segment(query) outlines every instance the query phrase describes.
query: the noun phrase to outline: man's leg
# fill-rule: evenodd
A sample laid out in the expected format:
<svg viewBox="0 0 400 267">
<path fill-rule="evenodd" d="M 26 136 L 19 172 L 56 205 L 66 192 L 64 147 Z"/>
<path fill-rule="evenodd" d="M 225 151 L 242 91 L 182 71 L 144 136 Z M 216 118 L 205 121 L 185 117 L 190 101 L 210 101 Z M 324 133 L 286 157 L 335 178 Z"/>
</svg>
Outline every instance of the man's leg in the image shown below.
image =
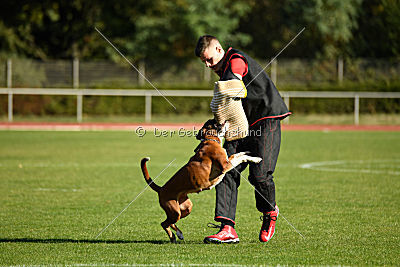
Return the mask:
<svg viewBox="0 0 400 267">
<path fill-rule="evenodd" d="M 228 224 L 234 227 L 235 221 L 235 216 L 236 212 L 237 200 L 238 188 L 240 184 L 240 174 L 236 170 L 241 167 L 245 164 L 242 164 L 233 169 L 227 173 L 226 173 L 221 183 L 216 186 L 216 197 L 215 216 L 215 220 L 224 224 Z"/>
<path fill-rule="evenodd" d="M 238 242 L 239 239 L 234 229 L 237 200 L 238 188 L 240 184 L 240 173 L 247 167 L 247 163 L 243 163 L 225 174 L 223 180 L 215 187 L 216 189 L 215 221 L 221 222 L 221 227 L 218 233 L 214 235 L 205 238 L 204 242 L 209 243 L 227 243 Z M 240 147 L 243 140 L 239 140 L 235 141 L 227 142 L 223 145 L 227 152 L 228 156 L 239 152 Z"/>
<path fill-rule="evenodd" d="M 252 156 L 262 157 L 263 161 L 258 164 L 250 164 L 250 171 L 249 180 L 255 188 L 256 207 L 264 216 L 262 228 L 260 234 L 260 241 L 265 242 L 271 239 L 275 230 L 275 224 L 279 211 L 276 205 L 275 198 L 275 185 L 273 179 L 273 175 L 279 154 L 281 138 L 280 120 L 265 120 L 260 122 L 256 127 L 261 135 L 251 137 Z"/>
</svg>

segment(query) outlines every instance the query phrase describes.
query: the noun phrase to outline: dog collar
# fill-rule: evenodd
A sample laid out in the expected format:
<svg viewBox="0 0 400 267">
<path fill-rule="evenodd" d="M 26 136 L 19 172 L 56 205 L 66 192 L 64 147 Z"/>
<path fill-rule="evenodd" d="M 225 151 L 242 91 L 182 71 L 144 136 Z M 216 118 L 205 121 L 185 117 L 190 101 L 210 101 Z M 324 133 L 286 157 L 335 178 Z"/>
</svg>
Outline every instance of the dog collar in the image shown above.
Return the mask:
<svg viewBox="0 0 400 267">
<path fill-rule="evenodd" d="M 218 143 L 219 144 L 220 144 L 222 143 L 218 140 L 213 139 L 209 139 L 205 138 L 206 139 L 202 139 L 202 141 L 214 141 Z"/>
<path fill-rule="evenodd" d="M 202 146 L 204 141 L 214 141 L 221 145 L 221 142 L 219 140 L 209 139 L 201 139 L 201 141 L 198 146 L 194 149 L 194 152 L 197 153 L 197 152 Z"/>
</svg>

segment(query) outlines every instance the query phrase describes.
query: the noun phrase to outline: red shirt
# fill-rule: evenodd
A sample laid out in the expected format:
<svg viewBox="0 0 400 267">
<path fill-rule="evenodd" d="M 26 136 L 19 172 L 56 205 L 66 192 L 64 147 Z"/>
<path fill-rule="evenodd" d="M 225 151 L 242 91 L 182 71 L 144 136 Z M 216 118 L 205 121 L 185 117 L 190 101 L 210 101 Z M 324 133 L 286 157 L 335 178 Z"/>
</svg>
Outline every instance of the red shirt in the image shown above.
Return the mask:
<svg viewBox="0 0 400 267">
<path fill-rule="evenodd" d="M 243 77 L 247 74 L 248 70 L 248 66 L 246 61 L 243 59 L 241 55 L 237 54 L 233 54 L 228 60 L 229 60 L 228 67 L 230 62 L 231 71 L 235 74 L 237 74 Z M 224 71 L 226 70 L 222 70 L 218 72 L 216 73 L 221 77 Z M 223 59 L 222 60 L 224 61 L 226 56 L 228 53 L 232 48 L 229 48 L 225 54 Z"/>
<path fill-rule="evenodd" d="M 242 78 L 247 72 L 247 65 L 243 59 L 241 58 L 234 58 L 230 61 L 231 67 L 231 69 L 234 74 L 237 74 L 241 76 Z"/>
</svg>

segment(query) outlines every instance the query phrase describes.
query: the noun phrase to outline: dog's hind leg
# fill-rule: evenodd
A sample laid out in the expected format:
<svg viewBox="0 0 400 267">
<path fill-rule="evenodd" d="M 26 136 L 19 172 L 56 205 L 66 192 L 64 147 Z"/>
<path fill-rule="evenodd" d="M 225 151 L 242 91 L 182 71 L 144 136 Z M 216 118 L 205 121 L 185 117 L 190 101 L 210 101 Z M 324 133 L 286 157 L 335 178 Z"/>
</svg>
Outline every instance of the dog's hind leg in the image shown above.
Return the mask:
<svg viewBox="0 0 400 267">
<path fill-rule="evenodd" d="M 180 240 L 184 240 L 184 237 L 182 232 L 175 224 L 171 224 L 171 228 L 176 231 L 176 234 Z"/>
<path fill-rule="evenodd" d="M 177 226 L 173 225 L 179 220 L 181 215 L 178 202 L 176 201 L 169 201 L 164 205 L 162 205 L 162 207 L 165 211 L 167 215 L 167 219 L 163 222 L 162 221 L 161 225 L 166 232 L 172 243 L 176 243 L 176 238 L 173 232 L 171 231 L 170 226 L 175 230 L 174 226 L 175 227 Z"/>
<path fill-rule="evenodd" d="M 170 229 L 170 225 L 171 225 L 168 221 L 168 219 L 166 220 L 165 221 L 161 223 L 161 225 L 166 232 L 169 238 L 171 243 L 176 243 L 176 238 L 174 234 Z"/>
<path fill-rule="evenodd" d="M 180 219 L 184 218 L 190 214 L 192 210 L 193 204 L 189 198 L 188 199 L 187 195 L 185 195 L 179 198 L 179 204 L 181 215 Z"/>
<path fill-rule="evenodd" d="M 188 195 L 184 195 L 179 198 L 179 206 L 181 215 L 180 217 L 181 219 L 189 215 L 191 212 L 193 204 L 187 196 Z M 172 223 L 171 228 L 176 231 L 176 234 L 180 240 L 184 240 L 184 237 L 182 232 L 174 223 L 173 225 Z"/>
</svg>

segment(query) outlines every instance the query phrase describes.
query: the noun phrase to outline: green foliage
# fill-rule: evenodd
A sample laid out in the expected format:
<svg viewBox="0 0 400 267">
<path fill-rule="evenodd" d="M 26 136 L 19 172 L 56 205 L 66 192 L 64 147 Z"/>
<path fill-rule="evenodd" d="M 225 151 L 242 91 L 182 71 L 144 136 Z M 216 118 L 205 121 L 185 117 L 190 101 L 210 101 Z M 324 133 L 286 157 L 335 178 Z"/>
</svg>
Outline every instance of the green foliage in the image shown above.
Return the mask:
<svg viewBox="0 0 400 267">
<path fill-rule="evenodd" d="M 142 8 L 141 12 L 136 14 L 134 22 L 132 23 L 135 30 L 135 34 L 122 36 L 120 41 L 129 55 L 136 59 L 167 60 L 174 59 L 175 65 L 193 58 L 193 50 L 198 37 L 205 34 L 212 34 L 218 36 L 223 41 L 227 40 L 237 42 L 244 42 L 248 40 L 244 34 L 232 34 L 238 23 L 241 16 L 245 14 L 247 9 L 244 1 L 220 1 L 192 0 L 176 1 L 159 0 L 153 1 L 151 5 L 146 5 Z M 106 29 L 108 25 L 104 19 L 104 25 Z M 127 12 L 122 9 L 121 12 Z"/>
<path fill-rule="evenodd" d="M 353 32 L 353 39 L 348 49 L 348 53 L 353 56 L 370 57 L 400 57 L 400 1 L 396 0 L 364 0 L 362 4 L 362 8 L 359 10 L 360 14 L 358 21 L 359 28 Z"/>
<path fill-rule="evenodd" d="M 240 30 L 250 34 L 253 40 L 246 48 L 256 55 L 269 58 L 273 57 L 281 49 L 304 27 L 307 28 L 288 49 L 284 53 L 285 57 L 289 56 L 302 57 L 316 57 L 331 58 L 341 54 L 343 49 L 353 37 L 352 30 L 357 28 L 357 17 L 361 0 L 342 1 L 340 0 L 318 0 L 304 1 L 300 0 L 280 1 L 250 1 L 252 16 L 246 17 L 242 21 Z"/>
<path fill-rule="evenodd" d="M 336 57 L 341 54 L 341 49 L 352 39 L 352 30 L 357 27 L 356 18 L 358 7 L 362 0 L 351 0 L 347 1 L 337 0 L 314 0 L 307 3 L 312 6 L 303 5 L 304 18 L 307 25 L 315 30 L 317 34 L 317 38 L 321 40 L 323 44 L 321 55 L 329 58 Z"/>
<path fill-rule="evenodd" d="M 92 54 L 93 44 L 92 40 L 95 35 L 93 31 L 94 24 L 99 14 L 100 8 L 94 1 L 73 0 L 71 1 L 13 1 L 1 2 L 0 7 L 1 20 L 0 27 L 0 37 L 2 32 L 10 33 L 5 36 L 7 41 L 2 50 L 5 51 L 42 59 L 49 58 L 70 58 L 75 56 L 82 57 Z"/>
<path fill-rule="evenodd" d="M 194 57 L 193 50 L 199 35 L 210 34 L 217 36 L 225 47 L 230 46 L 242 48 L 251 55 L 263 58 L 271 58 L 282 48 L 305 26 L 305 31 L 284 53 L 284 57 L 316 57 L 331 58 L 339 55 L 358 57 L 394 57 L 399 56 L 400 5 L 398 0 L 312 0 L 308 1 L 296 0 L 273 1 L 269 0 L 233 0 L 210 1 L 204 0 L 158 0 L 150 1 L 142 0 L 86 1 L 82 0 L 60 1 L 53 0 L 43 1 L 1 1 L 0 9 L 0 53 L 13 54 L 43 59 L 50 58 L 110 58 L 117 62 L 123 60 L 99 35 L 93 28 L 97 27 L 127 55 L 135 60 L 161 60 L 173 61 L 175 65 L 179 65 Z"/>
<path fill-rule="evenodd" d="M 9 53 L 17 53 L 38 58 L 67 58 L 73 57 L 86 58 L 91 57 L 112 58 L 117 61 L 121 60 L 120 56 L 93 30 L 95 26 L 99 27 L 112 41 L 131 57 L 137 60 L 145 58 L 149 59 L 172 58 L 178 62 L 193 58 L 193 50 L 198 37 L 203 34 L 213 34 L 224 40 L 236 43 L 243 43 L 250 41 L 245 34 L 232 34 L 239 23 L 239 18 L 248 12 L 247 6 L 243 0 L 229 1 L 202 1 L 188 0 L 124 1 L 120 0 L 109 2 L 85 1 L 80 0 L 64 1 L 53 1 L 44 2 L 40 1 L 27 1 L 23 4 L 14 2 L 0 3 L 0 34 L 7 42 L 1 44 L 0 51 L 5 51 Z"/>
<path fill-rule="evenodd" d="M 12 87 L 42 87 L 46 84 L 47 79 L 45 71 L 44 66 L 33 60 L 26 58 L 12 58 Z"/>
</svg>

